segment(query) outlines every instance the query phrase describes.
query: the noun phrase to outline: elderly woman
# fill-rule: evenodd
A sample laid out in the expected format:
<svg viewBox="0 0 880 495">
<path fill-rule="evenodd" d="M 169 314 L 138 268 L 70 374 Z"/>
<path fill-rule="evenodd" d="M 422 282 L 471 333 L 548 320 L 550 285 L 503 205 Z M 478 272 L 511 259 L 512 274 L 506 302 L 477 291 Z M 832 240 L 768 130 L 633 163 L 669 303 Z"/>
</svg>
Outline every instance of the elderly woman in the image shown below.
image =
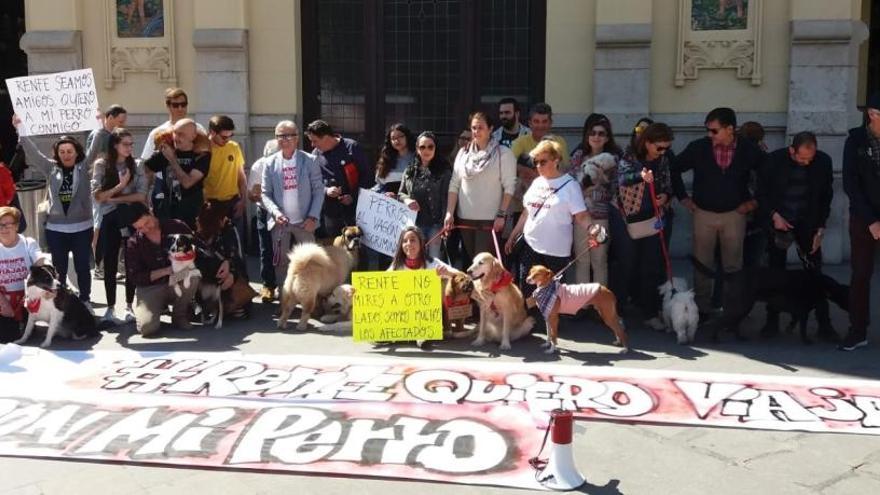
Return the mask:
<svg viewBox="0 0 880 495">
<path fill-rule="evenodd" d="M 92 253 L 93 221 L 92 208 L 92 194 L 90 186 L 90 165 L 99 153 L 99 140 L 93 140 L 87 152 L 73 136 L 61 136 L 52 146 L 52 157 L 45 156 L 30 138 L 21 136 L 20 140 L 26 151 L 29 165 L 35 167 L 47 177 L 49 200 L 49 211 L 45 227 L 47 244 L 60 280 L 66 280 L 68 268 L 68 256 L 72 251 L 80 298 L 90 309 L 91 281 L 90 264 Z M 17 130 L 22 122 L 17 116 L 13 116 L 12 123 Z"/>
<path fill-rule="evenodd" d="M 492 245 L 490 230 L 500 234 L 505 225 L 511 200 L 516 184 L 516 159 L 510 150 L 491 139 L 492 128 L 486 115 L 481 112 L 474 112 L 469 118 L 473 139 L 471 143 L 460 150 L 456 157 L 449 188 L 444 224 L 446 228 L 452 227 L 456 214 L 460 224 L 471 228 L 460 231 L 467 257 L 472 257 L 480 252 L 488 251 Z"/>
<path fill-rule="evenodd" d="M 559 166 L 562 159 L 561 146 L 553 140 L 543 140 L 529 154 L 537 169 L 538 175 L 524 195 L 523 202 L 524 211 L 505 246 L 506 252 L 511 253 L 514 248 L 515 240 L 521 232 L 523 236 L 519 254 L 518 284 L 526 297 L 534 291 L 534 285 L 527 284 L 525 280 L 532 266 L 541 264 L 556 272 L 562 269 L 571 259 L 574 222 L 588 231 L 591 222 L 579 183 L 570 175 L 560 171 Z"/>
<path fill-rule="evenodd" d="M 40 251 L 36 241 L 30 238 L 25 237 L 17 233 L 21 214 L 19 210 L 10 206 L 2 206 L 0 210 L 0 261 L 4 268 L 0 274 L 0 343 L 7 343 L 18 339 L 21 335 L 22 324 L 26 321 L 26 314 L 24 309 L 25 281 L 32 265 L 41 265 L 44 261 L 44 255 Z"/>
</svg>

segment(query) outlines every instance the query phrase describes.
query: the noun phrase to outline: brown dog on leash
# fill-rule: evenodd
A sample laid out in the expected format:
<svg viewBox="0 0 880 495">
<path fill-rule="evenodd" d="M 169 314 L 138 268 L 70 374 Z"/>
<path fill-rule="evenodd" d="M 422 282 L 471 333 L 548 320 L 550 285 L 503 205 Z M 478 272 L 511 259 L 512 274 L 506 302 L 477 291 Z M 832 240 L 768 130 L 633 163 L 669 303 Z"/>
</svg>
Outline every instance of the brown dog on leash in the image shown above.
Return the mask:
<svg viewBox="0 0 880 495">
<path fill-rule="evenodd" d="M 623 347 L 622 352 L 628 352 L 628 339 L 618 314 L 616 295 L 606 287 L 598 283 L 582 284 L 563 284 L 554 279 L 555 273 L 543 265 L 534 265 L 529 272 L 526 282 L 538 286 L 527 302 L 530 307 L 538 306 L 545 319 L 547 331 L 547 341 L 543 346 L 548 354 L 556 351 L 559 319 L 560 314 L 575 314 L 581 309 L 590 305 L 595 307 L 603 321 L 613 332 L 616 338 L 613 344 Z"/>
</svg>

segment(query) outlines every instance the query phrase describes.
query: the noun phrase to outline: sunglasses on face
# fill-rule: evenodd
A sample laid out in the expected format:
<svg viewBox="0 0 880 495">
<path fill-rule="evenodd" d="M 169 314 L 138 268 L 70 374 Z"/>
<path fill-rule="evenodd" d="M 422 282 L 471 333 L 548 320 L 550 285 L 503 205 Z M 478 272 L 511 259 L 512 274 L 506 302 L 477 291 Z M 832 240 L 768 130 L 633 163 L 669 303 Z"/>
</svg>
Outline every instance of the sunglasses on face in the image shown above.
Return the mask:
<svg viewBox="0 0 880 495">
<path fill-rule="evenodd" d="M 662 154 L 663 153 L 670 149 L 670 147 L 668 146 L 655 146 L 657 152 Z"/>
<path fill-rule="evenodd" d="M 431 144 L 427 144 L 429 145 L 420 145 L 419 144 L 418 149 L 423 150 L 431 150 L 435 149 L 435 146 Z"/>
<path fill-rule="evenodd" d="M 185 108 L 188 106 L 188 102 L 172 102 L 168 103 L 168 106 L 172 108 L 177 108 L 177 109 L 181 108 Z"/>
<path fill-rule="evenodd" d="M 587 134 L 591 137 L 607 137 L 607 133 L 606 132 L 602 130 L 597 131 L 593 130 L 595 131 L 591 131 Z"/>
<path fill-rule="evenodd" d="M 713 135 L 717 135 L 721 130 L 721 128 L 715 128 L 707 127 L 706 130 L 709 134 Z"/>
<path fill-rule="evenodd" d="M 551 159 L 537 159 L 532 162 L 537 166 L 541 166 L 546 165 L 551 163 Z"/>
<path fill-rule="evenodd" d="M 298 135 L 297 133 L 290 133 L 288 134 L 276 134 L 275 137 L 278 140 L 291 140 L 299 136 Z"/>
</svg>

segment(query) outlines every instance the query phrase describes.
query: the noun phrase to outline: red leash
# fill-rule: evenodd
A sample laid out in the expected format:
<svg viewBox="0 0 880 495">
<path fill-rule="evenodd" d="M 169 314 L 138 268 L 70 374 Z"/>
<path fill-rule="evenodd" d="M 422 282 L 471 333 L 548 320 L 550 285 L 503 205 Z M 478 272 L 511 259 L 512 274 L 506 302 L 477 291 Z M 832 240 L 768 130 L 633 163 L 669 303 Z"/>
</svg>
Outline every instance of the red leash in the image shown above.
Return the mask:
<svg viewBox="0 0 880 495">
<path fill-rule="evenodd" d="M 659 234 L 661 243 L 661 249 L 664 260 L 667 277 L 671 285 L 673 276 L 670 258 L 667 246 L 665 240 L 665 224 L 662 217 L 660 208 L 655 191 L 654 181 L 648 182 L 653 208 L 658 222 L 660 222 Z"/>
<path fill-rule="evenodd" d="M 466 230 L 474 230 L 478 231 L 483 230 L 489 230 L 492 234 L 493 241 L 496 253 L 496 257 L 503 268 L 504 268 L 499 244 L 497 234 L 492 227 L 479 227 L 464 225 L 454 225 L 449 228 L 444 227 L 439 232 L 426 242 L 425 246 L 427 246 L 438 239 L 445 236 L 448 232 L 455 229 Z"/>
</svg>

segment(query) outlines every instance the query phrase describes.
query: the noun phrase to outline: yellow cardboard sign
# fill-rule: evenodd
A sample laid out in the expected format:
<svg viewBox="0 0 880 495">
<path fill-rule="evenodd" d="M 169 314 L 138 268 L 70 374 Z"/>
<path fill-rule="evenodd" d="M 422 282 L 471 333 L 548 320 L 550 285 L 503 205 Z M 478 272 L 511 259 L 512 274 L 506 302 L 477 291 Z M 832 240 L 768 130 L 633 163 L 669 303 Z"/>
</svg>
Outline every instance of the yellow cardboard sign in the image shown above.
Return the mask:
<svg viewBox="0 0 880 495">
<path fill-rule="evenodd" d="M 396 341 L 441 340 L 443 332 L 442 323 L 442 299 L 441 282 L 439 277 L 433 270 L 403 270 L 399 271 L 363 272 L 352 272 L 352 283 L 354 287 L 353 310 L 352 316 L 354 341 Z"/>
</svg>

